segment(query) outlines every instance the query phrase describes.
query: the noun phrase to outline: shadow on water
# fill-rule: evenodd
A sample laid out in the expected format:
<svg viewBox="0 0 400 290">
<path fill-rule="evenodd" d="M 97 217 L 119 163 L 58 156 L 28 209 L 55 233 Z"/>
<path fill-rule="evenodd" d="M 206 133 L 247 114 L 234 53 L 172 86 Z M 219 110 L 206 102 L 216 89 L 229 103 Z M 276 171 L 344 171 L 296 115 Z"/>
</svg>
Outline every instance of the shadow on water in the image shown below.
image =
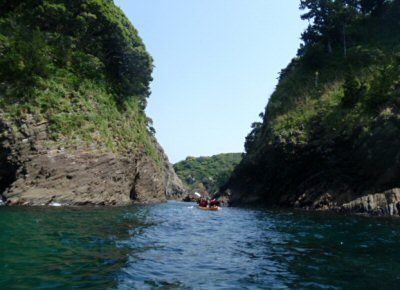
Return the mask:
<svg viewBox="0 0 400 290">
<path fill-rule="evenodd" d="M 288 261 L 288 270 L 296 277 L 287 284 L 290 288 L 299 289 L 397 289 L 400 281 L 400 220 L 388 218 L 376 218 L 356 216 L 347 216 L 330 213 L 300 212 L 296 213 L 282 225 L 278 227 L 278 231 L 290 235 L 286 245 L 287 254 L 279 257 Z"/>
<path fill-rule="evenodd" d="M 129 232 L 131 228 L 146 226 L 143 221 L 130 214 L 133 208 L 4 208 L 0 208 L 0 289 L 105 289 L 117 286 L 117 282 L 115 273 L 126 264 L 128 254 L 132 251 L 131 247 L 117 245 L 117 242 L 130 236 Z"/>
<path fill-rule="evenodd" d="M 400 264 L 400 220 L 368 218 L 321 213 L 271 209 L 255 209 L 225 208 L 217 212 L 199 211 L 192 203 L 170 202 L 165 204 L 119 208 L 0 208 L 0 289 L 220 289 L 396 289 L 399 282 Z"/>
</svg>

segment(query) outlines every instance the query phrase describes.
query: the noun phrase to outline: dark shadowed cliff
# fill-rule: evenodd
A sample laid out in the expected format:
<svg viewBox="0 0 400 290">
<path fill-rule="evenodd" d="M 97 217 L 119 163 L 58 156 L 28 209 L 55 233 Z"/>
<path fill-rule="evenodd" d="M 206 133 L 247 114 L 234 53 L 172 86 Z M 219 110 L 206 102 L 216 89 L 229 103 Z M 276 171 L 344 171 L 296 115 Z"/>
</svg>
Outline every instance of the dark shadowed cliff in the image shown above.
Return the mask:
<svg viewBox="0 0 400 290">
<path fill-rule="evenodd" d="M 148 96 L 153 65 L 152 60 L 136 30 L 112 0 L 41 0 L 19 1 L 4 0 L 0 2 L 0 195 L 10 204 L 42 205 L 54 202 L 72 204 L 128 204 L 134 202 L 149 202 L 162 201 L 171 196 L 182 193 L 184 189 L 163 151 L 155 139 L 151 121 L 144 113 Z"/>
<path fill-rule="evenodd" d="M 231 202 L 236 205 L 244 203 L 289 206 L 313 209 L 334 209 L 392 215 L 399 214 L 400 204 L 400 172 L 400 1 L 373 0 L 369 1 L 325 1 L 301 0 L 301 7 L 304 11 L 303 19 L 311 20 L 310 25 L 302 36 L 303 43 L 297 55 L 281 73 L 277 87 L 267 105 L 262 122 L 253 124 L 253 129 L 246 139 L 246 155 L 223 189 L 232 194 Z"/>
</svg>

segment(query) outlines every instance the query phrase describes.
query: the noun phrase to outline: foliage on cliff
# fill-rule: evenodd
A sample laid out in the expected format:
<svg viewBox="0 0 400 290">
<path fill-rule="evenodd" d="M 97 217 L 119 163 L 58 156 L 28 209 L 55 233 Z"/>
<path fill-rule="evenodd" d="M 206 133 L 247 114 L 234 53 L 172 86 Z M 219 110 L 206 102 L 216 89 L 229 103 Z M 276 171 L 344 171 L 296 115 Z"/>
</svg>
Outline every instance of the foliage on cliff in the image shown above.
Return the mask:
<svg viewBox="0 0 400 290">
<path fill-rule="evenodd" d="M 84 144 L 105 147 L 114 151 L 135 150 L 142 150 L 156 158 L 158 154 L 153 142 L 151 122 L 144 114 L 147 99 L 150 93 L 149 86 L 153 66 L 152 60 L 136 30 L 112 0 L 31 0 L 27 1 L 1 0 L 0 5 L 0 107 L 10 120 L 23 119 L 27 114 L 49 122 L 49 129 L 55 143 Z"/>
<path fill-rule="evenodd" d="M 184 160 L 177 163 L 174 166 L 175 171 L 182 181 L 186 184 L 190 191 L 203 189 L 212 194 L 219 190 L 222 185 L 225 184 L 236 165 L 239 164 L 242 157 L 242 153 L 229 153 L 225 154 L 220 154 L 209 157 L 188 157 Z"/>
<path fill-rule="evenodd" d="M 297 195 L 314 187 L 360 192 L 367 190 L 378 190 L 399 185 L 400 153 L 396 144 L 400 143 L 400 0 L 300 0 L 300 8 L 304 10 L 303 19 L 309 20 L 310 25 L 302 35 L 303 42 L 296 56 L 286 68 L 281 71 L 278 84 L 267 105 L 262 124 L 255 126 L 247 138 L 245 146 L 247 154 L 226 187 L 252 187 L 249 192 L 273 203 L 289 199 L 288 195 Z"/>
</svg>

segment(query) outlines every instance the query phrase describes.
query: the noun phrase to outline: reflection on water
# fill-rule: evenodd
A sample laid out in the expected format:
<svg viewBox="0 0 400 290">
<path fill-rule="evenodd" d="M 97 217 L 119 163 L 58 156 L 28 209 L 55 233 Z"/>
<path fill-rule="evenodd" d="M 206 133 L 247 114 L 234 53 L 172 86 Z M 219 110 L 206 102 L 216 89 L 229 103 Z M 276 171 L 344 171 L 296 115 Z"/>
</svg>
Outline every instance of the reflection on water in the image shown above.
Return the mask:
<svg viewBox="0 0 400 290">
<path fill-rule="evenodd" d="M 400 281 L 400 221 L 396 219 L 369 218 L 321 213 L 311 213 L 285 210 L 224 208 L 217 212 L 200 211 L 188 203 L 170 202 L 168 204 L 114 208 L 0 208 L 0 289 L 222 289 L 372 289 L 397 289 Z"/>
</svg>

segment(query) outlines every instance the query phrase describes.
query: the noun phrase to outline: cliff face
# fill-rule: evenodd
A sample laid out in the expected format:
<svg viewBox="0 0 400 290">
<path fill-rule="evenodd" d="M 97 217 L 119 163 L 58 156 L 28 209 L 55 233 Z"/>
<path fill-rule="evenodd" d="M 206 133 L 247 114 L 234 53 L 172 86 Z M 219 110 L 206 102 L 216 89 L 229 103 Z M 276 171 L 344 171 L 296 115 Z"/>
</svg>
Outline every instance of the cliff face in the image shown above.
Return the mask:
<svg viewBox="0 0 400 290">
<path fill-rule="evenodd" d="M 245 203 L 288 206 L 312 209 L 331 209 L 347 211 L 366 212 L 372 214 L 398 214 L 397 189 L 400 185 L 400 87 L 399 34 L 393 32 L 399 29 L 400 1 L 384 1 L 369 8 L 358 6 L 349 12 L 342 9 L 351 9 L 350 5 L 342 7 L 340 13 L 354 13 L 353 22 L 346 23 L 347 35 L 334 35 L 340 33 L 343 23 L 335 23 L 334 18 L 330 19 L 333 28 L 338 25 L 337 31 L 310 26 L 303 36 L 305 42 L 298 55 L 281 74 L 279 83 L 267 106 L 262 123 L 256 124 L 247 138 L 247 154 L 224 188 L 231 195 L 231 204 Z M 311 34 L 320 29 L 319 35 Z"/>
<path fill-rule="evenodd" d="M 373 130 L 366 135 L 360 132 L 351 137 L 340 137 L 324 140 L 323 132 L 312 138 L 309 144 L 300 144 L 277 139 L 265 146 L 260 153 L 248 154 L 229 181 L 228 187 L 232 195 L 231 202 L 235 204 L 248 203 L 258 204 L 277 205 L 310 209 L 328 209 L 358 211 L 376 213 L 382 212 L 389 213 L 387 209 L 392 202 L 388 202 L 384 207 L 373 202 L 370 207 L 356 203 L 364 196 L 373 197 L 375 193 L 379 195 L 383 192 L 400 186 L 398 181 L 400 174 L 400 155 L 399 148 L 400 142 L 399 133 L 400 123 L 398 119 L 384 120 L 375 119 Z M 396 202 L 391 205 L 399 207 L 400 203 Z M 317 121 L 313 126 L 319 126 Z"/>
<path fill-rule="evenodd" d="M 188 193 L 188 189 L 187 187 L 182 181 L 176 173 L 174 169 L 172 164 L 169 162 L 168 158 L 163 149 L 159 146 L 158 148 L 163 160 L 164 183 L 166 187 L 166 193 L 167 199 L 176 200 L 176 199 L 180 199 Z"/>
<path fill-rule="evenodd" d="M 110 0 L 83 1 L 3 1 L 0 6 L 0 196 L 9 204 L 42 205 L 57 203 L 73 205 L 95 204 L 108 205 L 121 205 L 136 202 L 143 203 L 165 201 L 168 197 L 181 194 L 185 190 L 162 149 L 154 138 L 150 120 L 144 113 L 151 79 L 152 61 L 136 31 L 123 14 Z"/>
</svg>

